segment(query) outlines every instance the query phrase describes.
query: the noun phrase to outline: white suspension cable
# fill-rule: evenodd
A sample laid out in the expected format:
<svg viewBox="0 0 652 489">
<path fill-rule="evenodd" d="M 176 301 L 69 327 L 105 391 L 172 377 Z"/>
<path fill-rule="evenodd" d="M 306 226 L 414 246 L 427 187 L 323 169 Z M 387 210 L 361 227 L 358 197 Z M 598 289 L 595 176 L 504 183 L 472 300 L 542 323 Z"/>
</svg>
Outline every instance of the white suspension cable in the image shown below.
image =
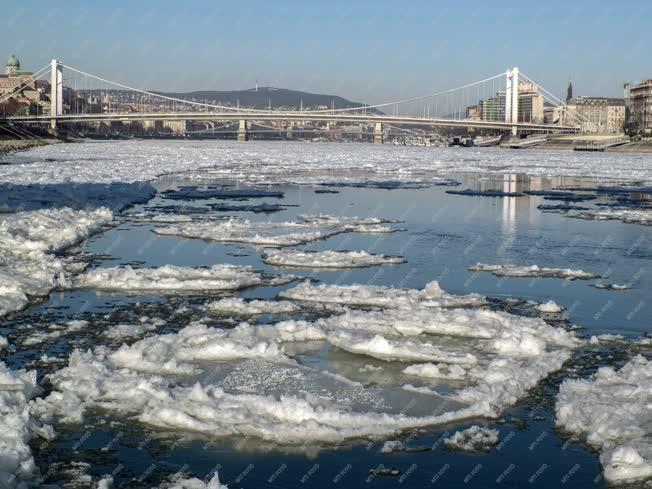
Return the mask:
<svg viewBox="0 0 652 489">
<path fill-rule="evenodd" d="M 9 89 L 9 90 L 5 95 L 0 98 L 0 103 L 4 102 L 13 96 L 14 96 L 16 91 L 21 89 L 21 85 L 27 85 L 35 81 L 41 76 L 48 70 L 50 69 L 49 64 L 37 72 L 33 74 L 27 79 L 23 80 L 13 87 Z"/>
<path fill-rule="evenodd" d="M 570 111 L 575 112 L 574 116 L 576 120 L 580 119 L 581 122 L 587 122 L 587 119 L 574 109 L 569 109 L 568 105 L 556 96 L 544 88 L 541 84 L 534 80 L 530 78 L 521 71 L 521 76 L 522 76 L 531 83 L 536 84 L 544 93 L 544 98 L 547 93 L 549 96 L 549 101 L 557 104 L 560 106 L 566 107 L 566 109 Z"/>
<path fill-rule="evenodd" d="M 390 102 L 385 103 L 361 106 L 362 107 L 335 109 L 334 111 L 323 109 L 321 110 L 311 111 L 311 113 L 328 112 L 340 112 L 353 111 L 363 109 L 368 109 L 384 107 L 419 101 L 460 90 L 477 85 L 505 76 L 504 72 L 500 74 L 472 83 L 458 87 L 441 91 L 427 95 Z"/>
<path fill-rule="evenodd" d="M 391 102 L 361 106 L 352 108 L 313 110 L 308 112 L 315 113 L 319 113 L 326 112 L 330 113 L 356 111 L 384 107 L 418 101 L 441 95 L 481 84 L 494 79 L 504 76 L 504 72 L 500 74 L 469 84 L 423 96 L 415 97 Z M 63 65 L 68 69 L 72 70 L 78 73 L 95 79 L 102 82 L 112 84 L 121 88 L 138 92 L 142 94 L 167 100 L 191 105 L 214 108 L 239 112 L 248 111 L 250 109 L 237 108 L 214 104 L 210 104 L 186 100 L 150 92 L 123 84 L 111 81 L 83 71 L 67 65 Z M 270 112 L 270 109 L 258 109 L 257 112 Z"/>
<path fill-rule="evenodd" d="M 68 65 L 64 65 L 64 67 L 80 74 L 97 80 L 102 82 L 111 84 L 126 90 L 134 91 L 152 97 L 156 97 L 170 101 L 199 106 L 216 108 L 224 110 L 241 111 L 246 111 L 249 109 L 243 109 L 219 105 L 213 104 L 207 104 L 163 95 L 157 94 L 109 80 L 84 72 Z"/>
</svg>

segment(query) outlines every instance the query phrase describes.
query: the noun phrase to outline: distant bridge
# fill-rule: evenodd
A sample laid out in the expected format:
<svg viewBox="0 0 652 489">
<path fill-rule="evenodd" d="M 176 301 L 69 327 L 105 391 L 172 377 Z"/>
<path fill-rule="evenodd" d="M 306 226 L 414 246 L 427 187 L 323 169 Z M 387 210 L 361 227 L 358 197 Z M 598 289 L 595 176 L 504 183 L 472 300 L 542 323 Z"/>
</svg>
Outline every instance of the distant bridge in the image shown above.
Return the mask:
<svg viewBox="0 0 652 489">
<path fill-rule="evenodd" d="M 51 81 L 50 104 L 50 114 L 23 115 L 0 118 L 0 122 L 12 124 L 47 124 L 54 130 L 61 124 L 116 122 L 199 121 L 233 121 L 238 123 L 238 140 L 247 140 L 249 127 L 252 123 L 271 122 L 297 123 L 304 122 L 349 123 L 374 126 L 374 141 L 382 144 L 385 126 L 442 127 L 502 130 L 516 135 L 520 132 L 557 133 L 575 133 L 580 131 L 580 126 L 524 122 L 519 121 L 519 73 L 524 79 L 533 82 L 516 68 L 483 80 L 426 96 L 352 108 L 325 110 L 258 110 L 204 103 L 175 98 L 134 88 L 93 75 L 71 67 L 66 68 L 81 75 L 161 102 L 202 107 L 203 111 L 174 110 L 170 111 L 148 111 L 145 105 L 137 107 L 137 111 L 112 111 L 100 113 L 64 113 L 63 94 L 63 64 L 53 59 L 50 65 L 34 74 L 35 78 L 49 72 Z M 398 115 L 398 106 L 432 99 L 497 79 L 505 78 L 505 120 L 479 120 L 475 118 L 461 118 L 421 117 Z M 379 107 L 393 107 L 396 115 L 386 115 L 378 112 Z M 550 96 L 555 96 L 544 90 Z"/>
</svg>

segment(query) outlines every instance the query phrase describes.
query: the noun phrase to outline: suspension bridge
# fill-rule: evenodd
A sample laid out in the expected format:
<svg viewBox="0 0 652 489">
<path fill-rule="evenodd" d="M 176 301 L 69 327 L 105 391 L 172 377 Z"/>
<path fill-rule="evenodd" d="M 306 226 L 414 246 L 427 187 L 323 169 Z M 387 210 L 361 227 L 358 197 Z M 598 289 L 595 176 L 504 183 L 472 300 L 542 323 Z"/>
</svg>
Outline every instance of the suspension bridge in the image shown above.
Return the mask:
<svg viewBox="0 0 652 489">
<path fill-rule="evenodd" d="M 515 67 L 493 76 L 457 87 L 425 95 L 382 103 L 342 108 L 312 108 L 295 110 L 259 109 L 224 105 L 180 98 L 133 87 L 86 72 L 53 59 L 49 64 L 0 97 L 0 105 L 23 88 L 39 79 L 49 80 L 49 106 L 40 112 L 0 117 L 0 124 L 12 126 L 46 125 L 53 132 L 81 125 L 102 124 L 140 124 L 154 127 L 158 124 L 185 124 L 189 121 L 207 122 L 215 130 L 215 123 L 236 125 L 238 141 L 246 141 L 253 130 L 277 131 L 281 125 L 291 129 L 296 124 L 325 124 L 327 129 L 334 124 L 355 124 L 373 129 L 373 142 L 382 143 L 388 128 L 435 128 L 440 127 L 488 130 L 515 135 L 522 133 L 575 133 L 580 131 L 582 120 L 579 114 L 570 114 L 573 124 L 557 124 L 545 123 L 542 116 L 535 120 L 531 111 L 528 118 L 520 104 L 520 86 L 524 83 L 535 86 L 537 96 L 541 95 L 551 107 L 567 108 L 560 99 Z M 498 116 L 484 117 L 477 115 L 469 118 L 466 107 L 488 99 L 498 104 Z M 92 110 L 87 104 L 75 102 L 84 99 L 88 93 L 103 94 L 109 103 L 100 103 L 98 110 Z M 108 96 L 118 91 L 130 102 L 111 103 Z M 72 76 L 64 79 L 64 70 Z M 422 115 L 414 115 L 418 109 L 422 109 Z"/>
</svg>

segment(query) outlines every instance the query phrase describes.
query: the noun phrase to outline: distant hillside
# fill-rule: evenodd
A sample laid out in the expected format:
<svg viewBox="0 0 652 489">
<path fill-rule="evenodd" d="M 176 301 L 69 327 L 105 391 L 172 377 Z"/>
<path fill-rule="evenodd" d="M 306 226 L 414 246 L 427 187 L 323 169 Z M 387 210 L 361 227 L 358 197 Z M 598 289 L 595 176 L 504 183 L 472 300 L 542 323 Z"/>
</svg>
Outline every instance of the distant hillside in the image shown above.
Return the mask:
<svg viewBox="0 0 652 489">
<path fill-rule="evenodd" d="M 218 103 L 226 105 L 235 106 L 239 103 L 240 106 L 266 110 L 270 105 L 272 109 L 286 108 L 291 109 L 299 109 L 303 104 L 303 108 L 315 108 L 319 107 L 328 108 L 334 107 L 335 109 L 361 107 L 366 104 L 354 102 L 335 95 L 319 94 L 273 87 L 258 87 L 257 89 L 222 91 L 207 90 L 181 93 L 161 92 L 153 92 L 160 94 L 177 98 L 201 102 Z"/>
</svg>

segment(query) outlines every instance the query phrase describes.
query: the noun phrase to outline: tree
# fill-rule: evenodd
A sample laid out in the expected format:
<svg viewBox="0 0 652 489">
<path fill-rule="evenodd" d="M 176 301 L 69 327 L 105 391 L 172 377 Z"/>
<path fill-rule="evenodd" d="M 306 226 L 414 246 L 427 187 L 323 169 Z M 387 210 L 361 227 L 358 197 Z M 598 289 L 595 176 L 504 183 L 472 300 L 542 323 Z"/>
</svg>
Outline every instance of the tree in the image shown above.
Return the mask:
<svg viewBox="0 0 652 489">
<path fill-rule="evenodd" d="M 637 136 L 640 132 L 640 124 L 636 117 L 631 114 L 631 111 L 628 106 L 625 111 L 625 121 L 623 124 L 623 131 L 627 136 L 632 137 Z"/>
</svg>

